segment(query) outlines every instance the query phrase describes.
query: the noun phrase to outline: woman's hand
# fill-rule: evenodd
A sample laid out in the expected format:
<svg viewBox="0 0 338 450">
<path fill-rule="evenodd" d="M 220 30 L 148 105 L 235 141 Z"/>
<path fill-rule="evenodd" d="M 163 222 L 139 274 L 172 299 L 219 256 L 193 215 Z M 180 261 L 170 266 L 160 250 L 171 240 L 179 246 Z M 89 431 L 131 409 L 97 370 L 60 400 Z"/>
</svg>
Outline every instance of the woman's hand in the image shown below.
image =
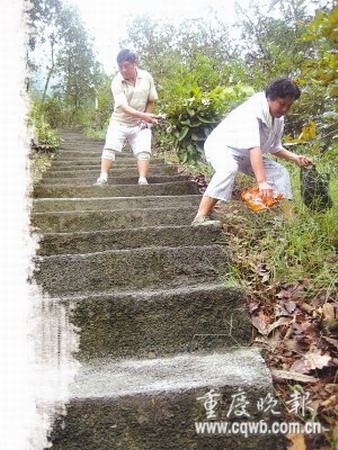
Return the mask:
<svg viewBox="0 0 338 450">
<path fill-rule="evenodd" d="M 262 183 L 258 183 L 258 184 L 260 195 L 263 198 L 269 198 L 273 197 L 274 193 L 273 188 L 266 182 L 260 182 Z"/>
<path fill-rule="evenodd" d="M 312 164 L 312 160 L 306 157 L 301 155 L 297 155 L 295 154 L 294 160 L 295 164 L 296 164 L 300 167 L 302 167 L 307 166 Z"/>
</svg>

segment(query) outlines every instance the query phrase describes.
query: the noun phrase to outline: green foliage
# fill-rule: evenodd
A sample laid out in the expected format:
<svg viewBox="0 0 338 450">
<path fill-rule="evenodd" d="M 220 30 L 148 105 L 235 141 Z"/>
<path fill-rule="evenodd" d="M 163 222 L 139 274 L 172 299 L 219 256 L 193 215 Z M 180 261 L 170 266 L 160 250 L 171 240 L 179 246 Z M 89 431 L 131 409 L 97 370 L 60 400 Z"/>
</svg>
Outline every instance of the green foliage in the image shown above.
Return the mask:
<svg viewBox="0 0 338 450">
<path fill-rule="evenodd" d="M 30 112 L 28 116 L 28 125 L 30 128 L 33 136 L 31 140 L 31 148 L 38 152 L 50 153 L 54 153 L 58 148 L 62 142 L 62 139 L 58 137 L 52 129 L 50 125 L 46 120 L 43 111 L 41 103 L 37 102 L 33 102 Z"/>
<path fill-rule="evenodd" d="M 47 96 L 44 102 L 36 103 L 38 105 L 40 110 L 43 115 L 44 119 L 51 127 L 51 128 L 55 128 L 59 126 L 67 124 L 67 115 L 64 104 L 58 95 L 53 94 L 52 96 Z"/>
<path fill-rule="evenodd" d="M 240 83 L 236 85 L 227 87 L 218 87 L 208 92 L 204 92 L 196 83 L 193 89 L 177 84 L 169 97 L 161 102 L 161 108 L 167 115 L 165 133 L 170 135 L 176 149 L 180 161 L 187 164 L 196 164 L 202 159 L 204 142 L 211 131 L 220 121 L 223 115 L 232 109 L 235 104 L 237 104 L 247 96 L 253 93 L 251 88 Z"/>
<path fill-rule="evenodd" d="M 90 127 L 85 127 L 84 132 L 85 135 L 91 139 L 100 140 L 100 141 L 105 139 L 106 132 L 106 128 L 100 129 L 102 128 L 95 128 L 88 126 Z"/>
<path fill-rule="evenodd" d="M 307 25 L 307 30 L 300 39 L 304 41 L 316 39 L 315 51 L 311 53 L 304 63 L 302 70 L 302 78 L 301 82 L 307 86 L 307 105 L 318 125 L 318 137 L 321 141 L 322 147 L 329 148 L 338 136 L 338 129 L 337 125 L 338 113 L 337 99 L 338 95 L 338 68 L 337 47 L 338 39 L 337 35 L 338 21 L 338 9 L 337 7 L 328 12 L 318 11 L 314 20 Z"/>
<path fill-rule="evenodd" d="M 44 173 L 48 170 L 51 165 L 52 157 L 52 153 L 38 152 L 34 152 L 29 155 L 30 163 L 29 169 L 30 171 L 30 177 L 33 184 L 38 183 L 41 179 Z"/>
<path fill-rule="evenodd" d="M 90 120 L 91 125 L 101 128 L 105 128 L 108 126 L 113 107 L 113 99 L 111 89 L 111 78 L 107 76 L 104 76 L 101 83 L 96 90 L 96 107 L 94 111 Z"/>
<path fill-rule="evenodd" d="M 57 0 L 34 0 L 31 7 L 26 11 L 29 21 L 29 34 L 30 38 L 27 50 L 28 60 L 28 65 L 31 69 L 27 83 L 28 90 L 32 93 L 32 86 L 37 86 L 39 77 L 37 71 L 38 67 L 44 80 L 44 87 L 40 97 L 43 105 L 47 101 L 46 111 L 55 108 L 56 118 L 48 117 L 49 122 L 54 124 L 65 123 L 72 125 L 81 124 L 89 118 L 89 110 L 94 110 L 96 90 L 102 81 L 103 77 L 101 65 L 97 62 L 93 47 L 93 39 L 89 34 L 83 23 L 78 10 L 74 7 Z M 57 104 L 56 97 L 62 104 L 61 108 Z M 41 54 L 45 54 L 42 61 Z"/>
<path fill-rule="evenodd" d="M 139 58 L 140 65 L 151 72 L 157 82 L 160 86 L 163 80 L 175 77 L 175 71 L 180 67 L 193 70 L 198 59 L 202 54 L 206 60 L 214 61 L 210 63 L 211 70 L 209 76 L 214 72 L 216 76 L 220 64 L 228 63 L 236 52 L 236 48 L 230 45 L 228 26 L 217 19 L 216 12 L 214 18 L 211 13 L 207 19 L 183 20 L 175 25 L 171 22 L 163 20 L 155 20 L 146 15 L 134 16 L 128 25 L 127 38 L 121 42 L 121 46 L 133 48 Z"/>
<path fill-rule="evenodd" d="M 303 41 L 298 40 L 306 28 L 306 23 L 311 19 L 308 10 L 309 2 L 305 0 L 286 1 L 282 0 L 271 0 L 268 9 L 263 8 L 261 2 L 252 2 L 247 10 L 237 2 L 237 10 L 242 19 L 241 26 L 241 39 L 240 43 L 247 67 L 252 77 L 254 86 L 259 89 L 266 86 L 269 81 L 279 76 L 284 75 L 294 76 L 305 59 L 313 44 L 313 40 Z"/>
<path fill-rule="evenodd" d="M 159 22 L 144 16 L 134 18 L 128 29 L 128 37 L 123 43 L 136 50 L 140 58 L 140 65 L 153 73 L 160 97 L 158 108 L 161 113 L 167 114 L 167 120 L 157 135 L 161 147 L 167 146 L 176 148 L 180 160 L 190 164 L 197 161 L 201 156 L 204 141 L 207 135 L 226 113 L 255 91 L 264 89 L 273 78 L 283 75 L 287 75 L 297 79 L 301 86 L 302 94 L 286 121 L 285 133 L 292 137 L 298 136 L 309 121 L 315 121 L 322 137 L 325 131 L 332 133 L 333 119 L 324 126 L 327 100 L 322 87 L 301 73 L 318 45 L 317 38 L 314 34 L 306 39 L 301 38 L 307 33 L 307 26 L 313 18 L 310 12 L 309 2 L 302 0 L 291 1 L 271 0 L 269 6 L 265 9 L 254 3 L 247 11 L 238 5 L 240 18 L 241 40 L 229 39 L 229 27 L 211 15 L 206 19 L 194 21 L 186 20 L 177 25 L 165 21 Z M 237 86 L 251 86 L 247 93 L 233 91 Z"/>
</svg>

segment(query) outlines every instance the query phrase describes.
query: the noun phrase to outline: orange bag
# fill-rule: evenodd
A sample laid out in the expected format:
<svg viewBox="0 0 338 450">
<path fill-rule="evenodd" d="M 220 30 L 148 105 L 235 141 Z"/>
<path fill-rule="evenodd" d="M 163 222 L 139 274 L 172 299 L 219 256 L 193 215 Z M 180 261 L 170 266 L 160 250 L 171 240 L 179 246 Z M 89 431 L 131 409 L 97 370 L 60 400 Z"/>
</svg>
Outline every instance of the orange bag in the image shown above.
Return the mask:
<svg viewBox="0 0 338 450">
<path fill-rule="evenodd" d="M 241 192 L 241 196 L 245 202 L 246 201 L 248 205 L 252 210 L 257 211 L 265 209 L 269 209 L 271 207 L 284 197 L 282 194 L 274 194 L 274 196 L 269 198 L 262 198 L 259 193 L 259 187 L 254 187 L 242 193 Z"/>
</svg>

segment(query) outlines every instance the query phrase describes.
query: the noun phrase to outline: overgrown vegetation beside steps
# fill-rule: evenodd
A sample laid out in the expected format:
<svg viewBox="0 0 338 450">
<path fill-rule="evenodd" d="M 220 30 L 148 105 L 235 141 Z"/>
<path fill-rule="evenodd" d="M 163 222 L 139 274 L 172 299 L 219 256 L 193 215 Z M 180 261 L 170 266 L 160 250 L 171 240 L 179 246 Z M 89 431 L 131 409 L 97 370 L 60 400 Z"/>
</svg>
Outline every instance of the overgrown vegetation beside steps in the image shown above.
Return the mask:
<svg viewBox="0 0 338 450">
<path fill-rule="evenodd" d="M 336 206 L 325 214 L 312 213 L 302 203 L 299 190 L 299 171 L 297 167 L 288 165 L 292 180 L 297 218 L 292 222 L 286 221 L 277 208 L 256 214 L 240 201 L 240 192 L 254 184 L 250 178 L 239 176 L 234 193 L 234 202 L 219 204 L 217 211 L 222 220 L 224 230 L 232 252 L 233 278 L 245 289 L 253 328 L 252 342 L 260 345 L 273 376 L 276 392 L 282 405 L 290 399 L 290 393 L 296 390 L 309 394 L 311 412 L 305 417 L 289 416 L 289 421 L 316 420 L 323 424 L 325 431 L 323 435 L 302 435 L 290 438 L 301 443 L 306 449 L 338 449 L 338 427 L 337 423 L 338 403 L 337 389 L 338 341 L 338 176 L 331 176 L 330 194 Z M 205 179 L 210 176 L 210 168 L 201 166 L 192 170 L 193 176 L 203 190 L 207 183 Z M 336 173 L 331 163 L 331 172 Z M 325 171 L 326 163 L 320 168 Z"/>
</svg>

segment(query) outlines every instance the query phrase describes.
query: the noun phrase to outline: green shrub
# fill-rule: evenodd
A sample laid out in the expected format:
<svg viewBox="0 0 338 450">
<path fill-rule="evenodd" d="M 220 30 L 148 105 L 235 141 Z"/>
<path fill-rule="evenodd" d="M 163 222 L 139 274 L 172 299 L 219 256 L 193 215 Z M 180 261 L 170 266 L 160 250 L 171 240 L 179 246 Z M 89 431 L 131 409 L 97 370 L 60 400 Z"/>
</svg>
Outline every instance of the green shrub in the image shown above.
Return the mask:
<svg viewBox="0 0 338 450">
<path fill-rule="evenodd" d="M 212 130 L 221 120 L 224 115 L 232 109 L 249 95 L 254 94 L 251 87 L 238 83 L 239 84 L 227 87 L 217 87 L 208 92 L 204 92 L 200 86 L 196 85 L 192 88 L 186 89 L 182 86 L 178 84 L 176 92 L 172 92 L 172 97 L 161 102 L 161 109 L 166 113 L 167 117 L 165 123 L 162 127 L 161 135 L 166 142 L 171 141 L 177 152 L 179 161 L 189 164 L 195 164 L 203 159 L 203 148 L 205 140 Z"/>
<path fill-rule="evenodd" d="M 30 112 L 28 116 L 28 126 L 30 127 L 32 135 L 31 142 L 31 146 L 35 151 L 40 152 L 47 152 L 51 153 L 55 152 L 60 145 L 63 141 L 60 137 L 56 136 L 56 133 L 52 129 L 50 125 L 46 120 L 42 109 L 43 109 L 40 102 L 33 102 Z"/>
<path fill-rule="evenodd" d="M 84 128 L 84 134 L 88 137 L 92 139 L 100 140 L 104 140 L 105 138 L 106 132 L 106 128 L 94 128 L 89 126 Z"/>
</svg>

